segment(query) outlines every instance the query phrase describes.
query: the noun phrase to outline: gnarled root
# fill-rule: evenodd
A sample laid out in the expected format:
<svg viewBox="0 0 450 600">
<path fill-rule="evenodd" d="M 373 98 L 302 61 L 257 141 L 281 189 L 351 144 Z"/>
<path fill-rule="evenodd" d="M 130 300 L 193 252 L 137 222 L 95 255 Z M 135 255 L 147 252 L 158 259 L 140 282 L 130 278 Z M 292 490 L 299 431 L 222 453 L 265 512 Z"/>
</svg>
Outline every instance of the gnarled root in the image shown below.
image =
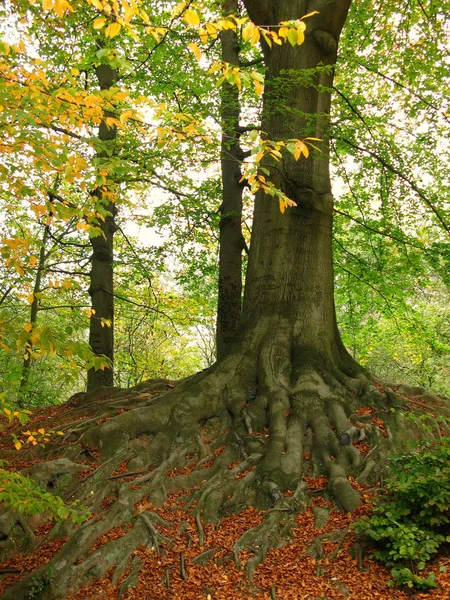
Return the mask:
<svg viewBox="0 0 450 600">
<path fill-rule="evenodd" d="M 217 365 L 156 396 L 150 386 L 126 391 L 113 391 L 110 399 L 102 389 L 102 413 L 90 397 L 74 402 L 59 427 L 68 432 L 63 447 L 48 447 L 48 458 L 58 457 L 62 477 L 54 479 L 54 470 L 41 465 L 29 474 L 48 490 L 57 480 L 57 491 L 67 499 L 80 499 L 96 515 L 77 529 L 68 523 L 56 526 L 46 540 L 63 535 L 70 537 L 49 563 L 4 592 L 3 599 L 26 597 L 32 581 L 52 573 L 52 582 L 44 597 L 49 599 L 66 598 L 71 591 L 106 574 L 125 588 L 138 580 L 139 563 L 134 551 L 145 544 L 150 552 L 164 553 L 181 530 L 190 535 L 186 522 L 179 524 L 178 533 L 157 514 L 170 495 L 183 496 L 186 510 L 193 516 L 201 549 L 205 538 L 205 526 L 253 505 L 266 510 L 261 522 L 243 534 L 234 544 L 233 557 L 239 567 L 244 565 L 250 579 L 270 548 L 284 544 L 296 523 L 296 515 L 307 507 L 312 490 L 334 500 L 345 511 L 354 511 L 361 501 L 353 480 L 362 483 L 379 479 L 389 452 L 400 449 L 407 440 L 425 435 L 419 424 L 404 425 L 408 415 L 428 409 L 430 424 L 438 436 L 447 425 L 439 421 L 439 415 L 450 415 L 448 400 L 419 390 L 385 385 L 363 373 L 350 376 L 340 369 L 331 355 L 296 346 L 290 327 L 280 321 L 275 329 L 266 322 L 251 336 L 246 334 L 232 352 Z M 89 409 L 85 421 L 73 421 L 72 411 Z M 189 576 L 183 554 L 181 576 Z"/>
</svg>

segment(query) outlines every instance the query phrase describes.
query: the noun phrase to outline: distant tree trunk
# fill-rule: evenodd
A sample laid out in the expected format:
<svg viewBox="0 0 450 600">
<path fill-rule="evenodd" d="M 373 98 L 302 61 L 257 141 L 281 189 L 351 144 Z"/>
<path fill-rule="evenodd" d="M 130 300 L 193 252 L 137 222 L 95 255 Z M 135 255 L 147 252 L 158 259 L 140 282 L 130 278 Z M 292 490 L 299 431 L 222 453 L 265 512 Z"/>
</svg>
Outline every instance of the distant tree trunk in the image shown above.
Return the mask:
<svg viewBox="0 0 450 600">
<path fill-rule="evenodd" d="M 87 390 L 91 391 L 101 386 L 113 387 L 114 331 L 113 260 L 113 238 L 117 227 L 115 221 L 116 207 L 100 187 L 93 191 L 92 195 L 97 197 L 99 202 L 108 214 L 99 224 L 101 235 L 91 238 L 92 251 L 89 295 L 90 293 L 92 313 L 90 319 L 89 343 L 93 352 L 97 355 L 105 356 L 110 362 L 110 367 L 96 370 L 92 368 L 88 371 Z M 97 79 L 101 90 L 109 89 L 117 82 L 117 71 L 110 66 L 102 64 L 96 68 Z M 111 142 L 117 138 L 117 130 L 116 126 L 108 127 L 105 121 L 102 121 L 99 128 L 98 138 L 101 143 Z M 113 113 L 105 112 L 105 117 L 113 117 Z M 104 155 L 104 150 L 101 146 L 98 156 Z"/>
<path fill-rule="evenodd" d="M 37 263 L 37 267 L 36 276 L 33 288 L 33 299 L 30 308 L 30 323 L 34 329 L 37 322 L 37 318 L 39 307 L 39 294 L 41 290 L 43 272 L 45 268 L 46 258 L 46 248 L 50 230 L 49 225 L 45 225 L 39 252 L 39 257 Z M 22 375 L 20 383 L 18 405 L 22 406 L 24 402 L 26 394 L 26 390 L 32 363 L 32 356 L 33 344 L 31 339 L 32 333 L 31 329 L 29 338 L 25 348 L 22 370 Z"/>
<path fill-rule="evenodd" d="M 240 114 L 239 91 L 236 86 L 225 82 L 222 87 L 221 96 L 222 137 L 221 150 L 221 164 L 223 195 L 220 210 L 221 216 L 220 225 L 218 299 L 216 344 L 218 359 L 224 354 L 235 331 L 241 315 L 242 291 L 242 252 L 244 248 L 244 241 L 241 227 L 243 186 L 240 182 L 243 153 L 239 143 L 239 122 Z M 239 44 L 237 34 L 233 29 L 221 32 L 222 59 L 232 65 L 239 66 Z M 223 0 L 223 11 L 225 15 L 238 15 L 238 0 Z"/>
</svg>

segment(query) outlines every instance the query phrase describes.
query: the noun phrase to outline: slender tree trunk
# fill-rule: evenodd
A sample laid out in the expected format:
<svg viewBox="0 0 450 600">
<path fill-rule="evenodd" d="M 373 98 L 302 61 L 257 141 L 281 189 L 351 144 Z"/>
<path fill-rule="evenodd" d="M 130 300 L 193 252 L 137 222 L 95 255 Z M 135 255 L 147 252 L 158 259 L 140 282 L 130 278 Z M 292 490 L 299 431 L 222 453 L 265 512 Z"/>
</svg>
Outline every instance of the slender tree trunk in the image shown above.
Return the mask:
<svg viewBox="0 0 450 600">
<path fill-rule="evenodd" d="M 46 248 L 50 230 L 49 225 L 45 225 L 40 247 L 35 281 L 33 288 L 33 299 L 30 308 L 30 322 L 33 328 L 37 323 L 37 319 L 39 307 L 39 293 L 41 292 L 42 276 L 45 268 L 46 258 Z M 19 405 L 22 407 L 26 390 L 32 363 L 32 356 L 33 344 L 31 339 L 32 329 L 29 338 L 25 348 L 22 370 L 22 374 L 19 391 Z"/>
<path fill-rule="evenodd" d="M 221 214 L 220 225 L 218 299 L 216 344 L 218 359 L 224 354 L 240 320 L 242 297 L 242 253 L 244 246 L 241 224 L 242 220 L 242 202 L 243 186 L 240 182 L 243 153 L 239 143 L 239 128 L 240 108 L 238 87 L 225 82 L 222 87 L 221 94 L 222 137 L 221 150 L 221 164 L 223 195 L 220 210 Z M 237 33 L 231 29 L 221 32 L 222 60 L 232 65 L 239 66 L 239 45 Z M 238 15 L 238 0 L 223 0 L 223 11 L 225 15 Z"/>
<path fill-rule="evenodd" d="M 92 313 L 90 319 L 89 343 L 93 352 L 97 355 L 105 356 L 109 362 L 109 367 L 97 370 L 92 368 L 88 371 L 87 390 L 91 391 L 101 386 L 113 387 L 114 331 L 113 260 L 113 238 L 117 227 L 115 223 L 116 208 L 99 187 L 91 194 L 97 197 L 99 202 L 108 213 L 104 221 L 100 221 L 101 235 L 91 238 L 92 249 L 90 282 L 89 293 L 91 297 L 91 303 Z M 117 82 L 117 71 L 110 66 L 102 64 L 95 69 L 101 91 L 110 88 Z M 101 122 L 99 129 L 98 138 L 102 144 L 111 143 L 117 138 L 117 130 L 116 126 L 108 127 L 105 121 Z M 113 113 L 105 112 L 105 117 L 113 117 Z M 102 148 L 97 156 L 105 156 Z"/>
</svg>

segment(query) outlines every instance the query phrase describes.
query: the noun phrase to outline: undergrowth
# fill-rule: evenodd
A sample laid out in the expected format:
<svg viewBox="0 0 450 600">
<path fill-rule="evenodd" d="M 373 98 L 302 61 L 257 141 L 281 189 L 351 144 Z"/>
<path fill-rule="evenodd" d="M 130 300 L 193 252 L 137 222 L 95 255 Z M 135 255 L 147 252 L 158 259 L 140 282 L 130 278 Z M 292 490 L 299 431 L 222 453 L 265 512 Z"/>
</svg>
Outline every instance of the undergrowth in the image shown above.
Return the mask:
<svg viewBox="0 0 450 600">
<path fill-rule="evenodd" d="M 391 583 L 424 590 L 436 587 L 435 576 L 432 571 L 427 573 L 427 564 L 443 545 L 450 542 L 450 437 L 444 437 L 438 441 L 423 443 L 412 451 L 392 458 L 385 491 L 376 504 L 371 515 L 364 517 L 353 525 L 357 533 L 368 536 L 375 548 L 374 557 L 392 568 L 391 573 L 393 579 Z"/>
<path fill-rule="evenodd" d="M 36 484 L 29 478 L 19 473 L 10 472 L 0 467 L 0 501 L 3 507 L 12 509 L 18 513 L 27 517 L 32 515 L 44 513 L 48 515 L 50 519 L 58 521 L 64 521 L 70 518 L 75 524 L 80 524 L 86 520 L 89 513 L 75 502 L 68 506 L 61 497 L 51 494 Z"/>
</svg>

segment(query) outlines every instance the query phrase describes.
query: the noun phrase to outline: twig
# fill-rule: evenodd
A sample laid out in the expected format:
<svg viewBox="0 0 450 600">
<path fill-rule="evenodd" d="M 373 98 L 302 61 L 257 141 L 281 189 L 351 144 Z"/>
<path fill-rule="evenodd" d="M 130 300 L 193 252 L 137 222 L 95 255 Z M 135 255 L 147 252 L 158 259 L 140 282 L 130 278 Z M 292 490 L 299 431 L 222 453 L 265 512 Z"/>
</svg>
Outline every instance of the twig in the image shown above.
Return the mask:
<svg viewBox="0 0 450 600">
<path fill-rule="evenodd" d="M 185 565 L 185 559 L 183 551 L 180 555 L 180 569 L 181 579 L 182 577 L 183 581 L 187 581 L 188 577 L 187 576 Z"/>
<path fill-rule="evenodd" d="M 200 513 L 197 513 L 195 517 L 195 521 L 199 532 L 199 545 L 203 547 L 204 541 L 204 530 L 201 522 Z"/>
<path fill-rule="evenodd" d="M 138 471 L 132 472 L 127 472 L 110 476 L 107 480 L 111 480 L 124 477 L 129 477 L 137 475 L 140 475 L 147 472 L 147 470 L 142 470 Z"/>
</svg>

